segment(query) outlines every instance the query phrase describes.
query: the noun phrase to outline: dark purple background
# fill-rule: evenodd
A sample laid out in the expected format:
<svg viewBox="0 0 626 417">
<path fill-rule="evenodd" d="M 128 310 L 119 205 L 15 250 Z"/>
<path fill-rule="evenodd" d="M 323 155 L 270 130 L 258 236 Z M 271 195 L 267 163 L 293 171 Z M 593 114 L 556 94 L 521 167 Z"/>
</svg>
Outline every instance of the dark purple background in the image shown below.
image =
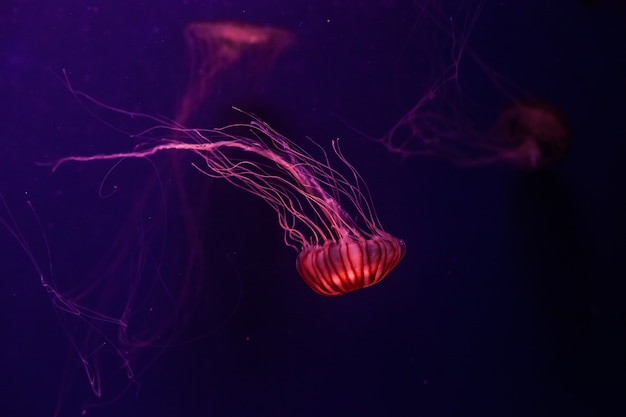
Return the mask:
<svg viewBox="0 0 626 417">
<path fill-rule="evenodd" d="M 94 400 L 77 358 L 24 251 L 2 229 L 0 246 L 0 417 L 52 416 L 59 402 L 59 416 L 78 416 L 84 408 L 90 416 L 601 416 L 622 415 L 624 351 L 623 258 L 626 230 L 624 196 L 624 121 L 626 15 L 620 2 L 536 1 L 487 1 L 470 43 L 485 61 L 535 95 L 560 107 L 570 117 L 575 142 L 571 153 L 561 165 L 545 172 L 519 173 L 507 167 L 483 167 L 465 171 L 439 161 L 416 158 L 402 161 L 352 132 L 333 115 L 338 114 L 374 135 L 387 130 L 430 81 L 402 70 L 430 60 L 406 50 L 425 41 L 412 38 L 420 9 L 410 1 L 84 1 L 4 0 L 0 6 L 0 188 L 40 263 L 47 263 L 37 225 L 25 202 L 32 201 L 49 237 L 56 276 L 68 285 L 84 277 L 115 237 L 114 231 L 150 169 L 130 163 L 118 170 L 113 181 L 123 188 L 112 206 L 98 198 L 97 189 L 112 163 L 69 167 L 54 174 L 34 163 L 68 155 L 127 149 L 129 139 L 86 113 L 59 79 L 66 68 L 74 87 L 118 108 L 171 116 L 186 83 L 187 69 L 182 30 L 189 21 L 226 19 L 279 26 L 294 31 L 298 45 L 281 56 L 263 88 L 242 100 L 298 142 L 308 135 L 324 145 L 339 135 L 345 153 L 369 183 L 383 226 L 407 242 L 407 256 L 383 284 L 333 300 L 314 295 L 300 280 L 294 267 L 295 254 L 284 246 L 272 212 L 259 200 L 220 182 L 210 185 L 206 223 L 206 249 L 215 283 L 208 306 L 187 313 L 194 318 L 183 332 L 187 343 L 173 345 L 158 356 L 148 350 L 137 361 L 157 357 L 137 378 L 137 385 L 111 377 L 104 389 L 126 393 L 108 404 Z M 117 375 L 119 362 L 100 362 L 103 374 Z M 109 114 L 108 123 L 131 130 L 129 123 Z M 227 90 L 215 100 L 231 106 Z M 495 107 L 505 104 L 486 96 L 485 101 Z M 189 188 L 201 190 L 202 176 Z M 463 84 L 472 86 L 471 73 Z"/>
</svg>

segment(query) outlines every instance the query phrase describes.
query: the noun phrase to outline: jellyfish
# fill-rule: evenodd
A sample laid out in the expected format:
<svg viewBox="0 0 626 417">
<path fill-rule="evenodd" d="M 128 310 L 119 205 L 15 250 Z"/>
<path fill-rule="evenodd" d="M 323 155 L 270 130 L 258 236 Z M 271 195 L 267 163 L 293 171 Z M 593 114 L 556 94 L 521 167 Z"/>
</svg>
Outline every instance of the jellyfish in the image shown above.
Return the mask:
<svg viewBox="0 0 626 417">
<path fill-rule="evenodd" d="M 488 137 L 491 143 L 485 143 L 491 146 L 491 156 L 485 156 L 484 161 L 475 161 L 479 163 L 505 162 L 525 170 L 533 170 L 555 165 L 563 159 L 571 147 L 571 131 L 567 120 L 560 110 L 543 101 L 533 100 L 526 100 L 517 102 L 504 108 L 499 114 L 492 131 Z"/>
<path fill-rule="evenodd" d="M 39 227 L 22 227 L 0 195 L 0 226 L 9 232 L 25 252 L 49 298 L 71 347 L 78 357 L 95 398 L 114 401 L 133 387 L 122 383 L 136 380 L 160 353 L 176 342 L 186 321 L 183 311 L 195 307 L 195 297 L 202 297 L 202 304 L 209 304 L 208 293 L 198 289 L 206 279 L 206 268 L 194 266 L 202 256 L 195 238 L 189 240 L 184 230 L 181 234 L 184 246 L 172 238 L 172 227 L 158 202 L 164 195 L 131 203 L 131 212 L 121 211 L 119 206 L 105 189 L 110 177 L 128 165 L 153 167 L 158 155 L 182 153 L 193 158 L 192 167 L 204 177 L 222 179 L 262 199 L 275 211 L 286 245 L 296 250 L 295 268 L 308 287 L 321 296 L 334 297 L 375 285 L 387 277 L 405 256 L 405 242 L 384 230 L 377 215 L 366 183 L 353 165 L 344 157 L 337 140 L 331 142 L 333 153 L 329 155 L 317 144 L 321 156 L 317 159 L 254 115 L 251 122 L 204 130 L 167 126 L 163 135 L 160 126 L 142 133 L 143 144 L 128 152 L 65 157 L 51 164 L 56 177 L 62 177 L 66 164 L 113 160 L 117 161 L 106 176 L 94 201 L 99 210 L 81 217 L 91 217 L 100 230 L 94 239 L 82 219 L 80 228 L 72 227 L 72 216 L 65 216 L 55 228 L 66 246 L 75 241 L 89 257 L 96 255 L 96 267 L 79 261 L 63 274 L 53 258 L 55 242 L 47 223 L 38 218 L 36 205 L 27 202 Z M 123 229 L 116 239 L 115 222 L 100 215 L 116 217 L 124 212 Z M 184 218 L 174 226 L 196 224 L 195 220 Z M 103 228 L 115 236 L 112 245 L 102 232 Z M 118 378 L 123 388 L 108 390 Z M 81 195 L 82 204 L 91 205 L 88 195 Z M 85 256 L 82 251 L 72 251 L 68 257 Z M 32 245 L 33 233 L 39 236 L 40 245 Z M 67 391 L 69 381 L 62 381 L 60 391 Z M 171 216 L 183 217 L 187 214 L 176 210 Z M 134 167 L 132 173 L 134 179 L 142 171 Z M 234 310 L 223 319 L 222 325 L 232 317 Z M 85 407 L 98 406 L 87 399 Z M 168 162 L 176 158 L 166 158 L 158 162 Z M 67 399 L 59 397 L 59 407 Z M 34 248 L 43 245 L 43 251 Z"/>
<path fill-rule="evenodd" d="M 187 86 L 178 106 L 174 120 L 178 125 L 187 126 L 207 98 L 224 88 L 224 76 L 238 64 L 245 68 L 238 83 L 252 82 L 253 86 L 265 77 L 280 54 L 295 42 L 293 35 L 286 30 L 269 26 L 262 26 L 239 22 L 193 22 L 185 28 L 184 34 L 189 57 L 189 73 Z"/>
<path fill-rule="evenodd" d="M 407 41 L 407 54 L 426 58 L 414 69 L 416 58 L 411 58 L 406 65 L 408 70 L 420 74 L 420 88 L 404 88 L 414 97 L 405 99 L 410 102 L 382 136 L 372 135 L 354 128 L 364 136 L 383 145 L 389 152 L 403 157 L 428 157 L 441 159 L 462 167 L 471 167 L 500 164 L 512 166 L 524 170 L 534 170 L 553 166 L 565 158 L 572 144 L 571 130 L 564 112 L 555 105 L 532 95 L 491 68 L 471 46 L 469 40 L 483 9 L 484 1 L 477 1 L 474 6 L 455 13 L 445 13 L 439 3 L 425 2 L 420 6 L 420 23 Z M 447 51 L 443 59 L 441 51 Z"/>
<path fill-rule="evenodd" d="M 185 134 L 190 140 L 171 139 L 137 148 L 131 152 L 65 157 L 54 163 L 53 172 L 68 162 L 84 162 L 130 158 L 144 158 L 163 152 L 188 151 L 199 157 L 199 162 L 194 162 L 193 166 L 208 177 L 225 179 L 237 186 L 263 199 L 277 213 L 279 226 L 284 230 L 284 243 L 299 252 L 295 267 L 307 285 L 315 292 L 324 296 L 336 296 L 371 286 L 381 281 L 398 265 L 405 253 L 405 243 L 384 230 L 375 212 L 367 187 L 359 173 L 342 154 L 337 140 L 332 142 L 333 152 L 349 171 L 349 177 L 331 166 L 325 152 L 322 163 L 257 117 L 250 115 L 251 123 L 233 125 L 218 129 L 187 129 L 170 127 L 177 134 Z M 342 199 L 355 210 L 356 218 L 351 217 L 341 203 Z"/>
</svg>

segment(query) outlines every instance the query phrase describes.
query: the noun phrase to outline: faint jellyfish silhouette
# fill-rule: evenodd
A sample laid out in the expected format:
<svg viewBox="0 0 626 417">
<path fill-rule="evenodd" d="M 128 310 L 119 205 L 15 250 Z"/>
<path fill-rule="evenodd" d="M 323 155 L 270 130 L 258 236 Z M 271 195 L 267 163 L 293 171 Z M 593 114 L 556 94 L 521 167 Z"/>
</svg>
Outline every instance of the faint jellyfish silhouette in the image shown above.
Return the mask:
<svg viewBox="0 0 626 417">
<path fill-rule="evenodd" d="M 184 36 L 188 57 L 188 75 L 185 90 L 178 102 L 174 114 L 173 123 L 181 127 L 214 125 L 221 112 L 250 99 L 260 89 L 281 53 L 296 42 L 292 33 L 284 29 L 265 25 L 231 21 L 204 21 L 189 23 L 184 30 Z M 166 176 L 172 179 L 166 190 L 168 205 L 174 206 L 183 213 L 183 228 L 190 246 L 188 265 L 204 262 L 201 258 L 202 238 L 198 223 L 202 222 L 209 203 L 211 182 L 190 180 L 198 189 L 189 188 L 189 178 L 185 172 L 183 156 L 179 154 L 169 154 L 167 163 L 160 163 L 158 169 Z M 153 190 L 163 185 L 154 184 L 149 188 Z M 175 198 L 168 195 L 175 194 Z"/>
<path fill-rule="evenodd" d="M 206 21 L 189 23 L 184 30 L 184 36 L 188 57 L 188 77 L 185 90 L 176 107 L 173 122 L 182 127 L 214 125 L 221 112 L 252 98 L 261 87 L 281 53 L 296 42 L 292 32 L 276 27 L 231 21 L 214 22 Z M 198 186 L 200 190 L 191 190 L 187 184 L 189 180 L 186 175 L 181 155 L 171 154 L 168 162 L 159 166 L 174 181 L 167 193 L 176 193 L 176 199 L 168 198 L 171 204 L 177 205 L 184 214 L 186 224 L 183 225 L 189 241 L 195 241 L 195 247 L 200 249 L 202 237 L 197 225 L 207 209 L 208 200 L 197 196 L 210 196 L 211 181 L 202 181 Z"/>
<path fill-rule="evenodd" d="M 174 121 L 181 126 L 187 126 L 206 100 L 220 90 L 220 84 L 227 70 L 231 70 L 237 65 L 243 70 L 239 82 L 252 83 L 252 87 L 267 76 L 275 61 L 283 51 L 294 43 L 294 36 L 289 32 L 280 28 L 237 22 L 196 22 L 188 25 L 184 33 L 189 56 L 189 75 L 186 90 L 178 106 Z"/>
<path fill-rule="evenodd" d="M 188 77 L 185 90 L 177 104 L 173 121 L 177 126 L 186 127 L 197 124 L 204 125 L 214 123 L 218 113 L 235 105 L 239 105 L 238 101 L 247 99 L 255 94 L 255 90 L 261 86 L 280 54 L 296 41 L 290 31 L 274 27 L 232 21 L 230 22 L 194 22 L 187 25 L 184 31 L 184 35 L 188 56 Z M 184 185 L 186 180 L 181 166 L 182 162 L 172 155 L 170 162 L 162 167 L 174 181 L 173 192 L 178 194 L 177 203 L 182 211 L 187 213 L 186 218 L 192 218 L 194 214 L 206 211 L 205 201 L 198 201 L 197 195 L 189 195 Z M 186 225 L 190 240 L 200 240 L 195 225 Z M 202 195 L 207 195 L 210 183 L 205 181 L 202 186 L 205 189 L 198 192 Z"/>
<path fill-rule="evenodd" d="M 484 4 L 480 0 L 471 11 L 462 10 L 458 19 L 445 13 L 431 2 L 421 4 L 417 37 L 419 45 L 419 56 L 426 57 L 423 62 L 428 62 L 422 75 L 431 80 L 422 91 L 418 99 L 383 136 L 377 137 L 359 132 L 365 136 L 384 145 L 388 151 L 402 157 L 421 156 L 440 158 L 464 167 L 497 164 L 505 164 L 528 170 L 549 167 L 561 161 L 570 149 L 572 140 L 569 124 L 564 114 L 555 106 L 536 98 L 517 98 L 531 96 L 489 67 L 469 45 L 469 38 L 476 25 Z M 449 50 L 447 57 L 441 62 L 441 50 Z M 464 90 L 474 90 L 474 97 Z M 512 104 L 488 104 L 508 102 Z M 472 88 L 463 88 L 470 83 Z M 408 54 L 416 54 L 413 49 Z"/>
<path fill-rule="evenodd" d="M 528 100 L 510 105 L 502 110 L 490 134 L 493 145 L 491 160 L 485 159 L 486 163 L 505 162 L 526 170 L 532 170 L 552 166 L 561 161 L 570 149 L 572 140 L 569 124 L 561 112 L 549 104 L 535 100 Z"/>
</svg>

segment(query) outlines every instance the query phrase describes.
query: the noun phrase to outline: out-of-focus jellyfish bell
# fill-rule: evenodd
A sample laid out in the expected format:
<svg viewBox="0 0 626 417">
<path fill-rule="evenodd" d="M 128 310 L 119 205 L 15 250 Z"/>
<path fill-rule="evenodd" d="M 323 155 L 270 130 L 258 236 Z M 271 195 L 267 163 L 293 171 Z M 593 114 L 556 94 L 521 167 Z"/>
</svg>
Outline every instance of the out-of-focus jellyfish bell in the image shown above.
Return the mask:
<svg viewBox="0 0 626 417">
<path fill-rule="evenodd" d="M 263 26 L 240 22 L 195 22 L 190 24 L 185 28 L 184 35 L 190 59 L 188 85 L 178 107 L 174 121 L 182 126 L 188 124 L 205 100 L 218 91 L 221 83 L 220 75 L 238 63 L 242 63 L 245 73 L 246 80 L 262 80 L 270 70 L 278 56 L 287 48 L 295 42 L 292 34 L 286 30 L 269 26 Z M 229 106 L 236 104 L 231 102 Z"/>
<path fill-rule="evenodd" d="M 501 152 L 493 157 L 510 163 L 520 168 L 531 170 L 551 166 L 561 161 L 565 156 L 571 147 L 572 140 L 569 125 L 559 110 L 548 104 L 534 100 L 535 101 L 518 102 L 507 107 L 500 113 L 493 130 L 493 136 L 496 142 L 501 147 Z"/>
</svg>

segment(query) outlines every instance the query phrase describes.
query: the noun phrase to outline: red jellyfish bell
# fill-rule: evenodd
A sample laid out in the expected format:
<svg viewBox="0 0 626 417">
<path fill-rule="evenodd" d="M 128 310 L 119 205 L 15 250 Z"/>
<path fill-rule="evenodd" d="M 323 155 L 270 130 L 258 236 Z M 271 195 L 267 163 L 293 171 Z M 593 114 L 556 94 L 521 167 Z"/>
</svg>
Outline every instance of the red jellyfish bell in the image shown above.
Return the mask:
<svg viewBox="0 0 626 417">
<path fill-rule="evenodd" d="M 403 241 L 387 234 L 381 234 L 372 238 L 346 239 L 337 242 L 328 241 L 321 246 L 309 247 L 304 249 L 298 256 L 296 265 L 299 273 L 306 283 L 317 293 L 327 296 L 335 296 L 373 285 L 382 280 L 401 260 L 405 253 L 405 245 Z"/>
</svg>

